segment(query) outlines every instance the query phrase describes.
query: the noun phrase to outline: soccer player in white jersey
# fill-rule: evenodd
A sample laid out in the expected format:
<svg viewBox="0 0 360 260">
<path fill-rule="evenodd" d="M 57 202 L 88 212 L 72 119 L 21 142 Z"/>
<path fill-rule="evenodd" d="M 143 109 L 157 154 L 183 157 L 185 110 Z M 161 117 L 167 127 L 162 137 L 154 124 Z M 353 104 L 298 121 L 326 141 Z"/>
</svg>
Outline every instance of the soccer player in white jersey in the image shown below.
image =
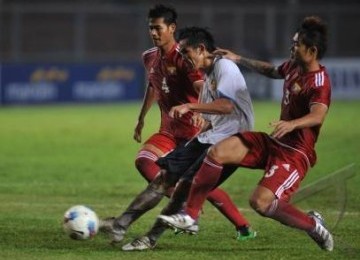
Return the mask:
<svg viewBox="0 0 360 260">
<path fill-rule="evenodd" d="M 175 150 L 166 156 L 159 159 L 157 163 L 163 171 L 164 179 L 171 183 L 171 180 L 179 180 L 168 205 L 162 210 L 161 214 L 166 215 L 174 214 L 181 209 L 186 198 L 194 175 L 199 168 L 210 146 L 236 133 L 251 130 L 254 124 L 253 108 L 249 93 L 243 76 L 236 64 L 229 60 L 211 54 L 215 49 L 214 39 L 210 33 L 205 29 L 197 27 L 191 27 L 180 30 L 179 36 L 180 50 L 185 59 L 196 69 L 202 70 L 205 75 L 205 82 L 201 94 L 199 103 L 187 103 L 172 107 L 169 114 L 173 118 L 177 119 L 182 118 L 190 113 L 201 113 L 204 120 L 203 131 L 195 138 L 182 146 L 178 146 Z M 149 249 L 155 247 L 156 242 L 164 231 L 166 227 L 158 218 L 151 230 L 141 237 L 123 246 L 123 250 L 128 251 Z M 247 240 L 255 237 L 256 233 L 247 226 L 243 226 L 238 240 Z M 225 180 L 234 170 L 234 166 L 224 167 L 222 177 L 217 184 Z M 197 233 L 199 225 L 195 224 L 187 230 L 191 233 Z"/>
</svg>

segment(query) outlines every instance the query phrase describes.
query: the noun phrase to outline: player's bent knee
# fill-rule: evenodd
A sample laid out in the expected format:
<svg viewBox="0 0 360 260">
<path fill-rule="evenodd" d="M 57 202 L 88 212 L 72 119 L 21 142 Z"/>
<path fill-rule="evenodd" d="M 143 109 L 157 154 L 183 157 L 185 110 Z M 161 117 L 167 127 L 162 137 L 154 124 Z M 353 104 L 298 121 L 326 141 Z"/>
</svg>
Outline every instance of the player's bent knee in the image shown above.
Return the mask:
<svg viewBox="0 0 360 260">
<path fill-rule="evenodd" d="M 157 179 L 162 182 L 162 183 L 166 190 L 167 189 L 173 187 L 174 187 L 178 180 L 178 179 L 177 175 L 172 174 L 168 173 L 168 171 L 162 168 L 156 177 L 156 179 Z"/>
<path fill-rule="evenodd" d="M 267 212 L 269 207 L 271 204 L 272 203 L 267 200 L 265 200 L 258 197 L 251 197 L 249 201 L 250 206 L 258 213 L 263 216 L 267 216 Z"/>
<path fill-rule="evenodd" d="M 242 143 L 238 137 L 234 136 L 233 136 L 218 143 L 210 147 L 208 151 L 208 156 L 220 164 L 236 164 L 242 161 L 242 160 L 248 151 L 248 148 Z"/>
<path fill-rule="evenodd" d="M 215 146 L 210 147 L 207 154 L 208 156 L 220 164 L 223 164 L 226 158 L 224 152 L 221 148 L 215 145 Z"/>
<path fill-rule="evenodd" d="M 155 165 L 154 161 L 149 159 L 145 157 L 140 156 L 135 159 L 135 166 L 139 173 L 149 182 L 151 182 L 155 177 L 158 171 L 158 167 L 159 166 Z"/>
<path fill-rule="evenodd" d="M 166 185 L 163 177 L 160 172 L 159 172 L 153 180 L 149 183 L 148 188 L 158 193 L 165 193 L 166 189 Z"/>
<path fill-rule="evenodd" d="M 146 166 L 147 166 L 148 159 L 144 157 L 137 157 L 135 160 L 135 165 L 136 169 L 140 172 L 142 172 L 146 170 Z"/>
</svg>

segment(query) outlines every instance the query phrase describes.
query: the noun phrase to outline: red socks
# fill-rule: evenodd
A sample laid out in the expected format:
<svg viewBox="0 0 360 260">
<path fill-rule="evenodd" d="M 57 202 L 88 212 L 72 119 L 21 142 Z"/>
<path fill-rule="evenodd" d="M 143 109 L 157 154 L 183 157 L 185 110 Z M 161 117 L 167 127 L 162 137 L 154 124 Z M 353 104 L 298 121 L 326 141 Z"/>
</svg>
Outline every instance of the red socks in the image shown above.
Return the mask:
<svg viewBox="0 0 360 260">
<path fill-rule="evenodd" d="M 264 214 L 268 217 L 276 220 L 287 226 L 294 227 L 308 232 L 313 230 L 315 223 L 313 219 L 292 205 L 284 201 L 276 199 L 272 203 L 267 210 L 268 211 Z"/>
<path fill-rule="evenodd" d="M 187 205 L 185 210 L 193 219 L 197 219 L 203 204 L 207 197 L 209 193 L 215 186 L 221 174 L 223 166 L 212 159 L 210 157 L 206 156 L 200 168 L 194 178 L 192 184 L 187 202 Z"/>
<path fill-rule="evenodd" d="M 136 167 L 143 177 L 149 182 L 151 182 L 156 176 L 159 172 L 160 171 L 160 167 L 155 163 L 157 161 L 158 157 L 158 156 L 150 151 L 146 150 L 141 150 L 138 154 L 136 159 L 135 162 Z M 175 187 L 171 187 L 166 191 L 165 196 L 170 197 Z"/>
<path fill-rule="evenodd" d="M 223 190 L 219 188 L 216 188 L 209 193 L 207 199 L 208 200 L 231 222 L 235 225 L 236 229 L 240 229 L 240 228 L 245 226 L 249 226 L 249 223 L 245 218 L 239 211 L 237 207 L 233 202 L 227 193 Z"/>
<path fill-rule="evenodd" d="M 138 154 L 136 158 L 135 163 L 136 167 L 143 177 L 149 182 L 153 180 L 160 170 L 160 168 L 155 162 L 158 158 L 158 156 L 150 151 L 146 150 L 141 150 Z"/>
<path fill-rule="evenodd" d="M 192 187 L 190 191 L 189 197 L 186 210 L 192 218 L 197 219 L 200 211 L 205 200 L 207 199 L 228 219 L 238 228 L 242 226 L 248 226 L 249 224 L 247 220 L 243 217 L 227 193 L 219 188 L 212 190 L 216 184 L 221 174 L 223 166 L 219 164 L 215 161 L 208 157 L 206 157 L 203 163 L 193 181 Z M 153 153 L 146 150 L 141 150 L 138 154 L 135 163 L 138 170 L 147 181 L 152 181 L 160 170 L 159 166 L 154 162 L 159 158 Z"/>
</svg>

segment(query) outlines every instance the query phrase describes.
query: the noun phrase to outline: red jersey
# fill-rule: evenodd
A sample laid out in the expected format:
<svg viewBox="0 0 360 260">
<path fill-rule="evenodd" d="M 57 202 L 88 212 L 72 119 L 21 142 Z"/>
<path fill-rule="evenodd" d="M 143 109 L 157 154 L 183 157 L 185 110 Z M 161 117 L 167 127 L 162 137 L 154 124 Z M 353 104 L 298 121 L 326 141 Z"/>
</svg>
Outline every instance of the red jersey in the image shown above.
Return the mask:
<svg viewBox="0 0 360 260">
<path fill-rule="evenodd" d="M 195 127 L 191 124 L 191 119 L 192 113 L 188 113 L 179 119 L 170 118 L 169 113 L 170 109 L 174 106 L 186 103 L 198 103 L 198 94 L 193 87 L 193 83 L 196 81 L 203 80 L 203 76 L 201 72 L 193 69 L 183 58 L 179 51 L 178 44 L 175 44 L 169 53 L 163 56 L 162 56 L 159 48 L 155 47 L 148 50 L 143 53 L 143 62 L 148 75 L 149 88 L 150 87 L 154 88 L 157 97 L 157 101 L 161 112 L 161 119 L 160 132 L 170 135 L 176 138 L 185 139 L 189 139 L 195 135 L 199 129 Z"/>
<path fill-rule="evenodd" d="M 279 73 L 285 78 L 283 90 L 283 94 L 280 119 L 287 121 L 300 118 L 310 113 L 310 106 L 315 103 L 320 103 L 330 107 L 331 91 L 330 80 L 325 67 L 320 65 L 320 69 L 318 71 L 308 72 L 304 74 L 301 74 L 299 66 L 290 61 L 287 61 L 278 68 Z M 307 128 L 297 129 L 287 134 L 278 141 L 289 146 L 301 152 L 307 156 L 312 167 L 316 161 L 316 154 L 314 149 L 320 130 L 321 125 L 316 126 Z"/>
</svg>

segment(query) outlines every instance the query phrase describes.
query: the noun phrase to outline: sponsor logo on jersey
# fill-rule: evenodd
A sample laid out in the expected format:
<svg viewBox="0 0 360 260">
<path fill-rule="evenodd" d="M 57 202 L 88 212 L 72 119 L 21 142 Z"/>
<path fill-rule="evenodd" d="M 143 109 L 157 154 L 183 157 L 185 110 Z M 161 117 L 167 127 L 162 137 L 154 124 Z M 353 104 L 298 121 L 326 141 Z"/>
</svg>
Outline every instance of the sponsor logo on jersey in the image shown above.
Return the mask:
<svg viewBox="0 0 360 260">
<path fill-rule="evenodd" d="M 172 66 L 168 67 L 167 66 L 167 70 L 169 74 L 170 75 L 176 75 L 176 67 Z"/>
<path fill-rule="evenodd" d="M 291 89 L 292 93 L 297 94 L 300 92 L 302 88 L 301 87 L 297 82 L 295 82 Z"/>
</svg>

